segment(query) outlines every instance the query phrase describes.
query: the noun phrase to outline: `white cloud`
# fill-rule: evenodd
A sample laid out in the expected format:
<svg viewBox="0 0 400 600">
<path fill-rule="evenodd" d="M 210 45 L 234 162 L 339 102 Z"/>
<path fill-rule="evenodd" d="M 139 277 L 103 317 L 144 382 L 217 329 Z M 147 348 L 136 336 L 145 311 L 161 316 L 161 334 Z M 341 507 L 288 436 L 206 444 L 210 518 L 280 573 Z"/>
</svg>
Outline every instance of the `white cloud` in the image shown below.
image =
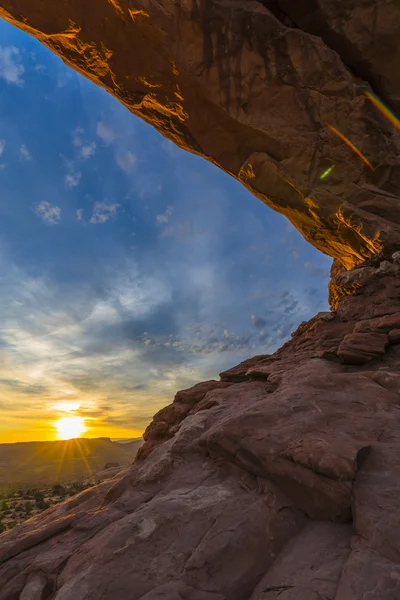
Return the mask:
<svg viewBox="0 0 400 600">
<path fill-rule="evenodd" d="M 190 240 L 193 240 L 195 235 L 204 235 L 204 232 L 194 233 L 193 222 L 189 220 L 179 223 L 175 226 L 170 226 L 165 228 L 161 234 L 161 237 L 167 237 L 169 236 L 174 238 L 180 242 L 186 242 Z"/>
<path fill-rule="evenodd" d="M 83 219 L 83 209 L 81 208 L 79 209 L 77 209 L 76 214 L 77 220 L 80 221 Z"/>
<path fill-rule="evenodd" d="M 95 154 L 96 150 L 96 145 L 95 141 L 90 143 L 85 143 L 81 148 L 80 153 L 81 159 L 82 157 L 85 161 L 86 160 L 90 158 Z"/>
<path fill-rule="evenodd" d="M 95 154 L 96 150 L 96 143 L 85 140 L 84 135 L 84 130 L 78 127 L 71 133 L 72 139 L 72 143 L 75 147 L 80 149 L 79 154 L 80 158 L 86 160 L 90 158 Z"/>
<path fill-rule="evenodd" d="M 81 173 L 79 172 L 72 172 L 68 174 L 66 174 L 64 179 L 65 185 L 67 189 L 71 189 L 79 185 L 81 177 Z"/>
<path fill-rule="evenodd" d="M 74 73 L 72 71 L 63 69 L 57 75 L 57 88 L 62 88 L 74 77 Z"/>
<path fill-rule="evenodd" d="M 98 224 L 107 222 L 117 211 L 119 204 L 111 204 L 103 202 L 99 202 L 94 204 L 92 216 L 90 220 L 91 224 Z"/>
<path fill-rule="evenodd" d="M 0 140 L 0 157 L 1 157 L 4 151 L 5 147 L 5 140 L 1 139 Z"/>
<path fill-rule="evenodd" d="M 36 206 L 36 213 L 46 222 L 53 225 L 58 223 L 61 219 L 61 210 L 58 206 L 52 205 L 49 202 L 43 201 Z"/>
<path fill-rule="evenodd" d="M 127 173 L 131 172 L 135 164 L 137 159 L 135 155 L 132 152 L 128 151 L 124 154 L 118 156 L 116 160 L 119 167 Z"/>
<path fill-rule="evenodd" d="M 82 135 L 84 132 L 82 128 L 76 128 L 72 133 L 72 142 L 75 147 L 80 147 L 82 146 L 84 142 L 83 143 Z"/>
<path fill-rule="evenodd" d="M 171 206 L 168 206 L 164 213 L 157 215 L 156 218 L 157 223 L 168 223 L 169 219 L 172 214 L 173 210 Z"/>
<path fill-rule="evenodd" d="M 38 63 L 33 67 L 33 70 L 41 74 L 46 72 L 47 70 L 45 65 Z"/>
<path fill-rule="evenodd" d="M 137 318 L 147 316 L 157 307 L 171 300 L 171 290 L 168 284 L 159 277 L 148 274 L 142 274 L 136 264 L 132 261 L 127 261 L 125 268 L 121 272 L 117 274 L 113 282 L 110 297 L 114 304 L 123 308 L 124 313 L 130 313 Z"/>
<path fill-rule="evenodd" d="M 22 76 L 25 70 L 24 67 L 21 63 L 20 53 L 17 47 L 11 46 L 4 47 L 0 47 L 0 77 L 4 79 L 8 83 L 22 86 L 24 82 Z"/>
<path fill-rule="evenodd" d="M 103 142 L 103 143 L 107 145 L 111 143 L 116 137 L 116 136 L 113 130 L 101 121 L 99 121 L 97 125 L 96 131 L 97 135 Z"/>
<path fill-rule="evenodd" d="M 22 144 L 20 147 L 19 152 L 19 156 L 21 160 L 28 161 L 32 160 L 32 157 L 29 151 L 29 150 L 25 144 Z"/>
</svg>

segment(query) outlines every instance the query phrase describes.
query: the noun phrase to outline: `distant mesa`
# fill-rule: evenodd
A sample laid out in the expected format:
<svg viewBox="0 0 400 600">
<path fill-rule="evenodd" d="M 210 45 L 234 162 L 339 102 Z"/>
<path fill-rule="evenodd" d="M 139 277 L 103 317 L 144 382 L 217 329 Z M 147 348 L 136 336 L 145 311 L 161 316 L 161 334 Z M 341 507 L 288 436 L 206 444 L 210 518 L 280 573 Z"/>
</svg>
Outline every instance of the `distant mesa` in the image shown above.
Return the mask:
<svg viewBox="0 0 400 600">
<path fill-rule="evenodd" d="M 132 464 L 138 450 L 143 443 L 142 439 L 133 440 L 128 443 L 113 442 L 108 436 L 94 439 L 84 438 L 50 442 L 22 442 L 14 444 L 0 444 L 0 488 L 9 485 L 23 486 L 27 484 L 32 485 L 42 485 L 60 483 L 77 480 L 81 478 L 87 478 L 104 469 L 104 465 L 120 466 Z"/>
</svg>

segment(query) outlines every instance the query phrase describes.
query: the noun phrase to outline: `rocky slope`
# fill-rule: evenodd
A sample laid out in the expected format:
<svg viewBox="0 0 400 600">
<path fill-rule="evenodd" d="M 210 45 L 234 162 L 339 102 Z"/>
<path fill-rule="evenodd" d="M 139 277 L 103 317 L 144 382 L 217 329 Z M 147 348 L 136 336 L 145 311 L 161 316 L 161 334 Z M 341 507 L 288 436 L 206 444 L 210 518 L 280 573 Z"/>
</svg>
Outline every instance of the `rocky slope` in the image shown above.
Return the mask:
<svg viewBox="0 0 400 600">
<path fill-rule="evenodd" d="M 271 356 L 259 356 L 221 374 L 221 381 L 204 382 L 177 394 L 173 403 L 158 413 L 146 431 L 145 442 L 134 465 L 125 473 L 57 506 L 0 537 L 0 600 L 115 600 L 323 600 L 397 600 L 400 596 L 400 373 L 400 256 L 341 274 L 334 279 L 338 298 L 336 312 L 322 313 L 299 327 L 289 342 Z"/>
<path fill-rule="evenodd" d="M 39 38 L 78 70 L 109 90 L 128 107 L 181 146 L 203 155 L 236 177 L 264 201 L 287 216 L 312 244 L 334 257 L 329 291 L 332 309 L 300 325 L 290 341 L 272 356 L 257 356 L 220 375 L 222 380 L 205 382 L 178 393 L 173 403 L 158 413 L 145 432 L 145 442 L 129 472 L 77 496 L 0 537 L 0 600 L 323 600 L 400 600 L 400 290 L 399 135 L 363 94 L 371 88 L 394 108 L 400 104 L 397 37 L 400 21 L 400 0 L 389 0 L 127 0 L 0 0 L 0 14 Z M 354 142 L 376 169 L 372 171 L 328 129 L 331 124 Z M 335 163 L 330 177 L 320 180 L 321 171 Z"/>
<path fill-rule="evenodd" d="M 389 250 L 400 244 L 399 184 L 400 180 L 399 139 L 392 127 L 364 95 L 365 90 L 373 90 L 393 108 L 400 108 L 398 32 L 400 28 L 400 0 L 198 0 L 32 0 L 0 0 L 0 15 L 38 38 L 73 67 L 112 93 L 126 106 L 180 146 L 202 155 L 238 179 L 265 203 L 287 216 L 310 242 L 326 253 L 340 259 L 348 268 L 389 246 Z M 329 124 L 344 134 L 360 149 L 376 170 L 372 171 L 329 129 Z M 329 178 L 321 180 L 320 175 L 332 164 L 337 165 Z"/>
</svg>

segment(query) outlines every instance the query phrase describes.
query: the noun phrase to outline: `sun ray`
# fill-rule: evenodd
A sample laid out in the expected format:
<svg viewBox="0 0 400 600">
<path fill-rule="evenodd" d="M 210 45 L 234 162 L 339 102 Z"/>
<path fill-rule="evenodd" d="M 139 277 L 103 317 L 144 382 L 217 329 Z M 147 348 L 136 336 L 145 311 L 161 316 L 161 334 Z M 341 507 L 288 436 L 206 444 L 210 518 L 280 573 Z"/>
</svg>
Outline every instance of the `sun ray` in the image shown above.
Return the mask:
<svg viewBox="0 0 400 600">
<path fill-rule="evenodd" d="M 80 452 L 82 459 L 90 476 L 90 477 L 94 477 L 94 474 L 87 460 L 86 456 L 83 451 L 81 446 L 81 442 L 79 439 L 75 439 L 72 441 L 77 444 L 79 452 Z"/>
<path fill-rule="evenodd" d="M 46 444 L 45 444 L 25 460 L 20 463 L 18 467 L 24 467 L 26 466 L 40 455 L 44 453 L 47 449 L 51 448 L 52 443 L 51 441 Z"/>
<path fill-rule="evenodd" d="M 56 481 L 58 480 L 64 463 L 68 447 L 68 441 L 63 441 L 62 452 L 62 454 L 58 462 L 58 464 L 56 474 Z"/>
<path fill-rule="evenodd" d="M 329 126 L 329 127 L 333 133 L 334 133 L 343 141 L 347 144 L 349 148 L 353 150 L 370 169 L 374 171 L 374 167 L 372 165 L 369 161 L 353 143 L 345 136 L 334 127 L 330 125 Z"/>
</svg>

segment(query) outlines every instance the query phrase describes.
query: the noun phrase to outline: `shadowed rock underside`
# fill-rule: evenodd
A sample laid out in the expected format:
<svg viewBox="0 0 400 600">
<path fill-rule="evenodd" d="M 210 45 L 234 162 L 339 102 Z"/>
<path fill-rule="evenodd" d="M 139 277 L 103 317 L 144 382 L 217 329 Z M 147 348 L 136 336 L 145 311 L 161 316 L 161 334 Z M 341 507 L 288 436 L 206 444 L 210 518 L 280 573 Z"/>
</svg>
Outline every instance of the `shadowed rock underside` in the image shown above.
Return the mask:
<svg viewBox="0 0 400 600">
<path fill-rule="evenodd" d="M 132 468 L 0 536 L 0 600 L 361 600 L 400 600 L 400 291 L 399 134 L 365 97 L 364 90 L 372 90 L 393 108 L 400 108 L 399 50 L 400 0 L 189 0 L 1 0 L 0 15 L 39 38 L 69 64 L 106 89 L 178 145 L 204 156 L 238 179 L 267 204 L 287 216 L 311 243 L 334 258 L 329 289 L 332 310 L 301 324 L 290 341 L 272 355 L 258 355 L 221 374 L 220 381 L 207 381 L 176 394 L 174 402 L 157 413 L 144 434 L 145 441 Z M 348 136 L 375 168 L 372 172 L 329 128 L 329 124 Z M 319 175 L 333 163 L 336 167 L 325 180 Z"/>
</svg>

